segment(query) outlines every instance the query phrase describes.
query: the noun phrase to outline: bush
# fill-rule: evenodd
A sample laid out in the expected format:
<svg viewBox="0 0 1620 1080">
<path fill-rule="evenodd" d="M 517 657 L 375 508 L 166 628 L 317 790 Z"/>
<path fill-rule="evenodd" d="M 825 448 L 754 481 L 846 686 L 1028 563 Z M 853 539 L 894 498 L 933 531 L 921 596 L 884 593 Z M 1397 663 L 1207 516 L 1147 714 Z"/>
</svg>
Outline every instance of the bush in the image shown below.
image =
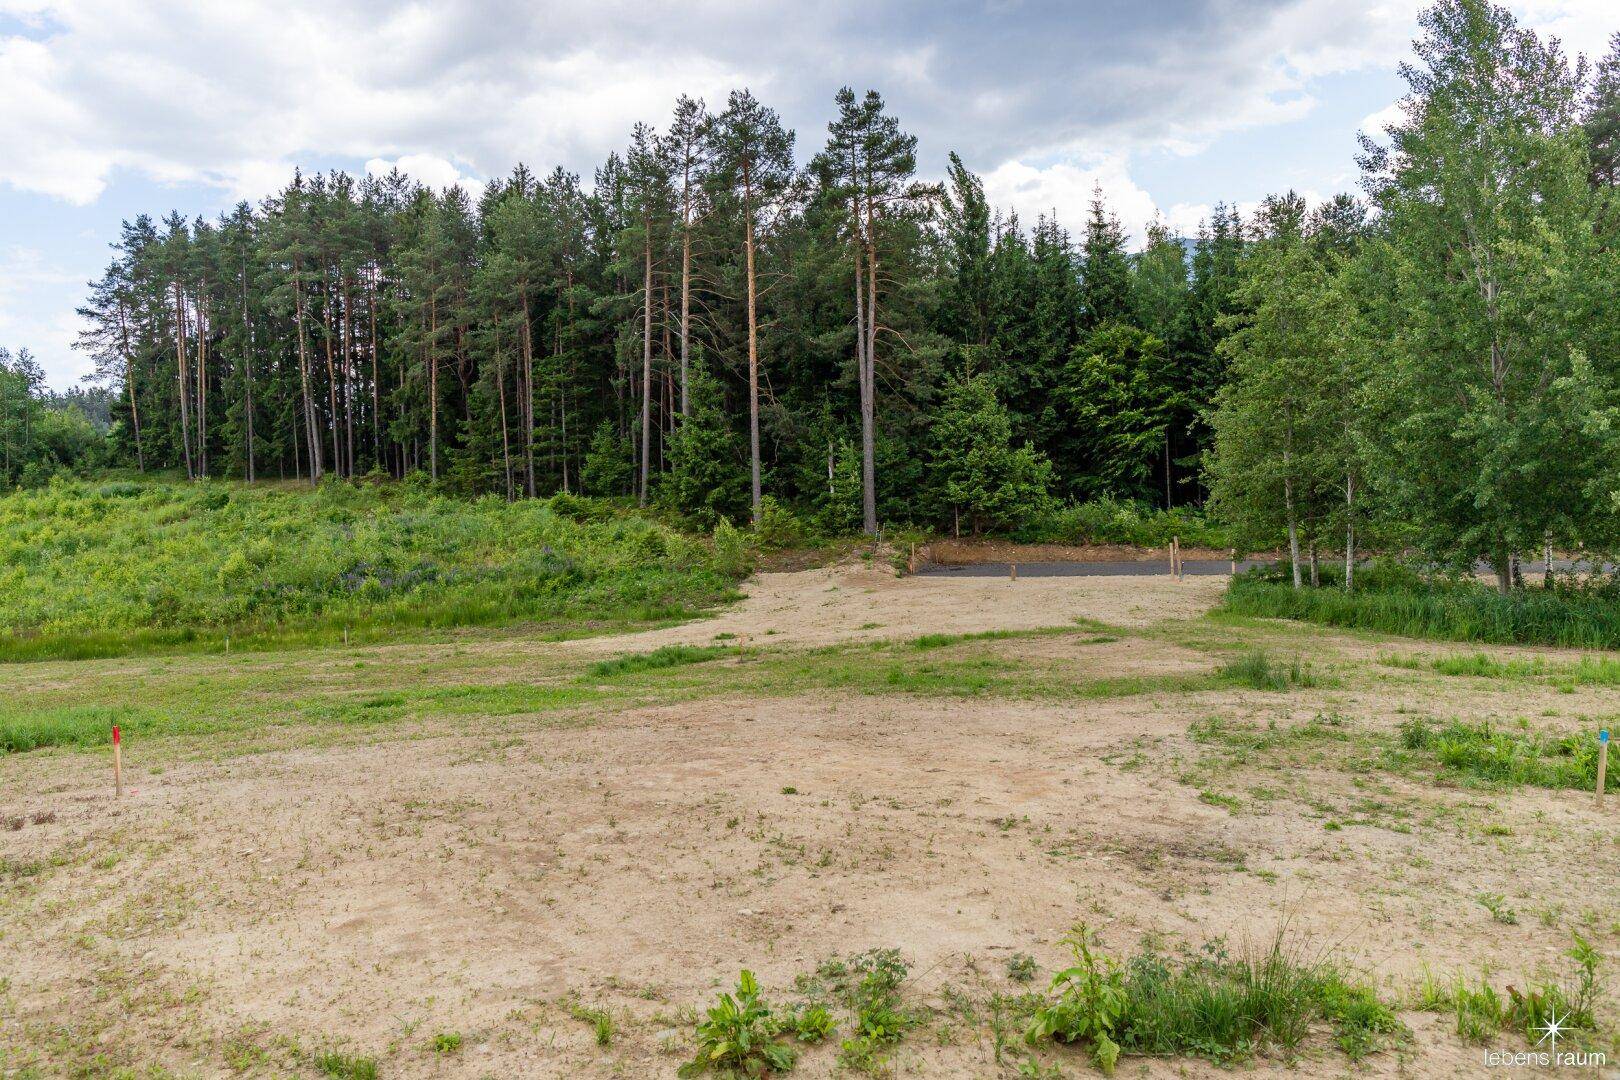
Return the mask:
<svg viewBox="0 0 1620 1080">
<path fill-rule="evenodd" d="M 760 519 L 754 528 L 754 540 L 763 551 L 774 551 L 803 545 L 808 537 L 808 531 L 802 521 L 772 496 L 763 496 Z"/>
<path fill-rule="evenodd" d="M 1198 511 L 1183 506 L 1167 511 L 1134 502 L 1105 497 L 1087 502 L 1063 504 L 1012 532 L 1012 539 L 1027 543 L 1096 544 L 1122 544 L 1147 547 L 1167 546 L 1173 538 L 1179 538 L 1183 546 L 1224 550 L 1233 546 L 1232 537 L 1226 529 L 1209 521 Z"/>
</svg>

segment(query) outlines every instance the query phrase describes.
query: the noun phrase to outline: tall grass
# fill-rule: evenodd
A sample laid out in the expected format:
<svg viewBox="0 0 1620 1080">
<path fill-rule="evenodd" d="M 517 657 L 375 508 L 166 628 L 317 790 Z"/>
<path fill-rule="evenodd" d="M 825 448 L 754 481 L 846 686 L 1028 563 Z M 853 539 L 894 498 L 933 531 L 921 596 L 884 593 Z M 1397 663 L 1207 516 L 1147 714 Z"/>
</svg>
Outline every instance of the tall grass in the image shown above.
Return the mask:
<svg viewBox="0 0 1620 1080">
<path fill-rule="evenodd" d="M 1414 637 L 1493 643 L 1515 643 L 1610 649 L 1620 648 L 1620 602 L 1598 591 L 1584 592 L 1526 589 L 1505 595 L 1473 582 L 1398 585 L 1386 588 L 1369 588 L 1347 593 L 1337 588 L 1299 588 L 1247 574 L 1232 581 L 1223 609 L 1234 614 L 1304 620 L 1340 627 L 1373 630 Z"/>
<path fill-rule="evenodd" d="M 470 502 L 437 495 L 409 485 L 328 483 L 314 490 L 128 481 L 108 484 L 72 483 L 0 497 L 0 659 L 76 658 L 217 644 L 228 635 L 236 647 L 327 642 L 346 634 L 370 639 L 392 633 L 518 621 L 544 621 L 569 626 L 682 618 L 729 595 L 740 568 L 727 552 L 638 516 L 583 512 L 578 499 L 508 503 L 492 497 Z"/>
</svg>

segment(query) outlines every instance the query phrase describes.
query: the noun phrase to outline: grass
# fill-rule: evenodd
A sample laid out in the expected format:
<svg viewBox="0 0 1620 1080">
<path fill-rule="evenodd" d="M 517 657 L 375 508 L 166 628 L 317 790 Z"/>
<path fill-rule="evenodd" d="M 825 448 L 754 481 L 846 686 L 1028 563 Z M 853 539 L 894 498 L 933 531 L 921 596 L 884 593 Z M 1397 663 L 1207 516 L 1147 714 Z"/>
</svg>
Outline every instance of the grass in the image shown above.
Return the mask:
<svg viewBox="0 0 1620 1080">
<path fill-rule="evenodd" d="M 589 676 L 604 678 L 625 674 L 649 671 L 705 662 L 729 655 L 735 655 L 738 650 L 721 646 L 702 646 L 672 645 L 661 647 L 650 652 L 629 654 L 593 664 L 588 671 Z"/>
<path fill-rule="evenodd" d="M 1620 658 L 1595 655 L 1584 656 L 1572 663 L 1550 662 L 1542 657 L 1497 657 L 1481 653 L 1428 657 L 1385 656 L 1382 661 L 1391 666 L 1417 670 L 1425 667 L 1442 675 L 1512 681 L 1544 682 L 1562 689 L 1571 689 L 1581 686 L 1620 686 Z"/>
<path fill-rule="evenodd" d="M 1297 655 L 1287 664 L 1274 662 L 1264 650 L 1255 649 L 1224 665 L 1219 674 L 1230 683 L 1255 689 L 1278 691 L 1296 688 L 1311 688 L 1319 685 L 1319 680 L 1310 667 Z"/>
<path fill-rule="evenodd" d="M 728 597 L 741 570 L 729 553 L 635 514 L 581 514 L 579 500 L 457 500 L 401 484 L 326 483 L 318 488 L 154 481 L 110 484 L 70 483 L 0 497 L 0 656 L 0 660 L 75 659 L 168 650 L 245 649 L 377 640 L 405 633 L 525 621 L 568 627 L 641 624 L 690 616 Z"/>
<path fill-rule="evenodd" d="M 1207 943 L 1198 951 L 1171 957 L 1146 948 L 1123 965 L 1098 952 L 1089 931 L 1082 925 L 1067 939 L 1076 964 L 1055 976 L 1048 1001 L 1036 1010 L 1024 1037 L 1031 1045 L 1048 1038 L 1084 1047 L 1104 1073 L 1112 1073 L 1121 1054 L 1190 1055 L 1225 1064 L 1272 1052 L 1293 1058 L 1318 1022 L 1330 1026 L 1340 1049 L 1356 1060 L 1384 1045 L 1402 1029 L 1392 1010 L 1323 955 L 1314 955 L 1290 942 L 1281 929 L 1266 945 L 1232 954 L 1220 938 Z"/>
<path fill-rule="evenodd" d="M 1500 992 L 1485 975 L 1471 981 L 1460 974 L 1446 981 L 1427 972 L 1419 985 L 1413 1005 L 1426 1011 L 1452 1013 L 1457 1034 L 1466 1042 L 1489 1045 L 1504 1031 L 1518 1032 L 1534 1046 L 1545 1032 L 1541 1026 L 1555 1013 L 1565 1028 L 1565 1038 L 1597 1032 L 1598 1024 L 1596 1009 L 1602 995 L 1601 954 L 1577 933 L 1562 959 L 1569 961 L 1564 976 L 1524 979 Z"/>
<path fill-rule="evenodd" d="M 1524 785 L 1554 789 L 1595 787 L 1597 752 L 1596 738 L 1541 733 L 1524 726 L 1516 730 L 1498 727 L 1488 720 L 1473 722 L 1460 720 L 1438 723 L 1416 717 L 1401 726 L 1401 743 L 1406 749 L 1431 753 L 1445 770 L 1486 781 L 1511 786 Z"/>
<path fill-rule="evenodd" d="M 1295 589 L 1256 572 L 1236 577 L 1229 588 L 1222 609 L 1230 614 L 1302 620 L 1338 627 L 1378 631 L 1411 637 L 1507 644 L 1512 643 L 1607 649 L 1620 649 L 1620 603 L 1602 589 L 1519 589 L 1505 596 L 1475 581 L 1429 582 L 1411 580 L 1349 592 L 1333 587 Z"/>
</svg>

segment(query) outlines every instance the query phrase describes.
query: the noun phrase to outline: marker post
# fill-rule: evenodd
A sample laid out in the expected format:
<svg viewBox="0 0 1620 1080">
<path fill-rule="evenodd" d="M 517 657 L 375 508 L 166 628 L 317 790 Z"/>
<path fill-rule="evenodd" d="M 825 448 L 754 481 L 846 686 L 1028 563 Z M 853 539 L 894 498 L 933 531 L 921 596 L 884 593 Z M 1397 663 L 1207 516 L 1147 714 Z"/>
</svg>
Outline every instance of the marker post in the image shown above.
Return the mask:
<svg viewBox="0 0 1620 1080">
<path fill-rule="evenodd" d="M 115 725 L 112 728 L 112 741 L 114 762 L 115 784 L 115 793 L 117 797 L 122 797 L 121 752 L 121 734 L 119 726 Z"/>
<path fill-rule="evenodd" d="M 1596 775 L 1596 785 L 1595 804 L 1598 809 L 1602 810 L 1605 788 L 1608 749 L 1610 736 L 1608 729 L 1601 729 L 1599 735 L 1599 745 Z"/>
</svg>

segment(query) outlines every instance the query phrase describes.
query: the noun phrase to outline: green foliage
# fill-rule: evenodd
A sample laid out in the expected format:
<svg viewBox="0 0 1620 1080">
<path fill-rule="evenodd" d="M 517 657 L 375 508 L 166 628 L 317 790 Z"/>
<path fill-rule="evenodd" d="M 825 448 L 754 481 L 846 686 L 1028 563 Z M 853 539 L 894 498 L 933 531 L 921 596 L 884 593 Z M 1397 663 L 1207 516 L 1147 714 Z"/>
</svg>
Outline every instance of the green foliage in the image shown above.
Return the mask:
<svg viewBox="0 0 1620 1080">
<path fill-rule="evenodd" d="M 1468 1043 L 1489 1044 L 1504 1031 L 1517 1031 L 1534 1045 L 1544 1036 L 1544 1026 L 1555 1013 L 1565 1031 L 1593 1033 L 1598 1027 L 1596 1009 L 1602 994 L 1601 955 L 1583 936 L 1574 933 L 1572 946 L 1563 956 L 1571 965 L 1561 978 L 1543 978 L 1525 981 L 1525 990 L 1511 985 L 1503 995 L 1485 977 L 1471 982 L 1460 975 L 1448 983 L 1427 976 L 1419 992 L 1418 1007 L 1434 1011 L 1450 1010 L 1454 1017 L 1457 1034 Z"/>
<path fill-rule="evenodd" d="M 1178 507 L 1170 511 L 1154 508 L 1146 504 L 1104 496 L 1085 502 L 1064 504 L 1012 531 L 1012 538 L 1022 543 L 1097 544 L 1119 544 L 1162 548 L 1178 537 L 1184 548 L 1201 547 L 1224 551 L 1234 545 L 1230 529 L 1192 508 Z"/>
<path fill-rule="evenodd" d="M 458 1032 L 445 1032 L 434 1035 L 430 1042 L 430 1047 L 433 1052 L 442 1055 L 450 1055 L 458 1052 L 462 1049 L 464 1042 L 463 1036 Z"/>
<path fill-rule="evenodd" d="M 802 520 L 772 496 L 765 496 L 762 500 L 759 520 L 754 527 L 754 540 L 762 551 L 773 551 L 800 546 L 807 542 L 809 534 Z"/>
<path fill-rule="evenodd" d="M 328 1051 L 316 1056 L 315 1065 L 322 1075 L 338 1080 L 376 1080 L 379 1074 L 377 1065 L 374 1059 L 365 1057 L 353 1056 L 335 1051 Z"/>
<path fill-rule="evenodd" d="M 698 527 L 711 528 L 719 521 L 741 519 L 748 511 L 748 483 L 743 451 L 720 406 L 720 389 L 703 364 L 700 353 L 689 369 L 691 413 L 679 423 L 668 447 L 669 470 L 659 482 L 658 499 L 661 505 L 692 520 Z"/>
<path fill-rule="evenodd" d="M 1467 776 L 1496 783 L 1551 788 L 1591 789 L 1596 781 L 1597 745 L 1595 738 L 1569 735 L 1555 736 L 1522 728 L 1516 731 L 1497 727 L 1489 720 L 1472 722 L 1455 719 L 1439 726 L 1419 717 L 1403 723 L 1400 737 L 1404 748 L 1431 753 L 1443 768 Z"/>
<path fill-rule="evenodd" d="M 596 428 L 584 458 L 580 473 L 580 483 L 586 493 L 597 497 L 620 497 L 630 493 L 635 477 L 635 463 L 632 444 L 627 439 L 620 437 L 612 420 L 604 419 Z"/>
<path fill-rule="evenodd" d="M 1256 574 L 1244 574 L 1231 583 L 1223 607 L 1234 614 L 1297 619 L 1342 627 L 1382 631 L 1406 636 L 1507 644 L 1531 644 L 1610 649 L 1620 648 L 1620 609 L 1606 588 L 1583 590 L 1518 589 L 1504 595 L 1471 581 L 1420 581 L 1383 587 L 1364 580 L 1352 594 L 1337 588 L 1293 589 Z"/>
<path fill-rule="evenodd" d="M 812 1044 L 824 1041 L 836 1031 L 836 1023 L 829 1009 L 822 1004 L 813 1004 L 793 1012 L 792 1021 L 795 1036 L 799 1041 Z"/>
<path fill-rule="evenodd" d="M 1274 662 L 1264 650 L 1255 649 L 1224 665 L 1220 673 L 1222 677 L 1236 684 L 1260 690 L 1285 690 L 1297 687 L 1313 687 L 1319 683 L 1308 665 L 1297 654 L 1288 665 Z"/>
<path fill-rule="evenodd" d="M 986 528 L 1011 529 L 1042 515 L 1050 507 L 1051 464 L 1029 445 L 1013 447 L 1009 414 L 996 398 L 989 379 L 982 375 L 961 375 L 947 385 L 941 410 L 933 428 L 933 472 L 943 505 L 956 520 L 965 520 L 975 534 Z"/>
<path fill-rule="evenodd" d="M 763 1000 L 757 981 L 751 972 L 742 970 L 735 994 L 721 993 L 717 1004 L 707 1010 L 707 1018 L 697 1025 L 698 1052 L 693 1060 L 681 1066 L 677 1076 L 692 1077 L 713 1071 L 726 1080 L 758 1077 L 770 1072 L 785 1072 L 793 1068 L 797 1055 L 792 1046 L 776 1041 L 780 1027 L 769 1005 Z"/>
<path fill-rule="evenodd" d="M 1286 947 L 1280 932 L 1267 947 L 1234 957 L 1219 940 L 1206 944 L 1199 953 L 1170 958 L 1144 950 L 1124 966 L 1097 954 L 1089 932 L 1082 926 L 1066 940 L 1078 963 L 1055 976 L 1048 1001 L 1036 1011 L 1024 1037 L 1032 1044 L 1046 1038 L 1082 1044 L 1105 1073 L 1111 1073 L 1122 1053 L 1190 1054 L 1221 1063 L 1244 1059 L 1271 1048 L 1292 1055 L 1301 1045 L 1315 1022 L 1331 1024 L 1341 1048 L 1353 1057 L 1365 1056 L 1401 1029 L 1393 1013 L 1367 989 L 1348 982 L 1339 970 L 1322 958 L 1302 958 Z"/>
<path fill-rule="evenodd" d="M 152 646 L 184 646 L 231 636 L 235 645 L 295 630 L 387 630 L 457 626 L 525 619 L 664 618 L 718 600 L 741 567 L 704 543 L 632 515 L 589 520 L 558 515 L 544 502 L 462 501 L 398 485 L 326 484 L 313 491 L 149 482 L 132 491 L 121 485 L 66 484 L 0 498 L 0 621 L 10 632 L 0 639 L 0 656 L 106 655 Z"/>
</svg>

